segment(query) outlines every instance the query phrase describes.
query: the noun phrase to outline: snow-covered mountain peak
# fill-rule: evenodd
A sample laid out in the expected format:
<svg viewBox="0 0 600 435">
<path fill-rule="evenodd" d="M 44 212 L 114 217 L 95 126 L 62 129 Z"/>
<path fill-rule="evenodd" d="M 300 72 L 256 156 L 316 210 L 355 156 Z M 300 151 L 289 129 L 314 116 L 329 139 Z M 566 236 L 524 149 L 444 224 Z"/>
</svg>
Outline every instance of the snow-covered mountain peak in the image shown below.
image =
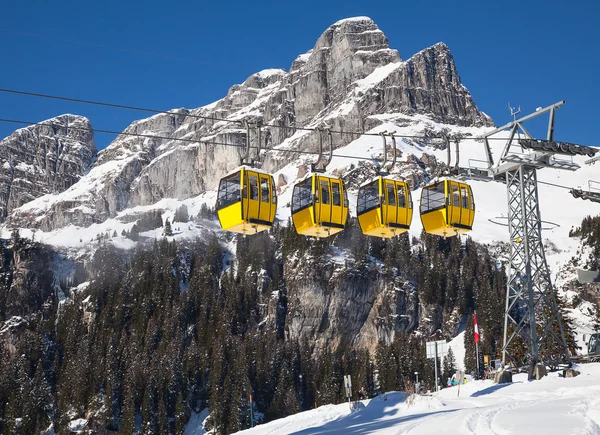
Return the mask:
<svg viewBox="0 0 600 435">
<path fill-rule="evenodd" d="M 96 157 L 97 151 L 95 146 L 91 123 L 86 117 L 69 114 L 64 114 L 30 126 L 16 130 L 12 135 L 0 141 L 0 217 L 4 217 L 14 209 L 46 194 L 57 194 L 73 185 L 85 174 Z"/>
<path fill-rule="evenodd" d="M 338 21 L 323 32 L 312 49 L 295 60 L 289 72 L 282 69 L 266 69 L 250 75 L 243 83 L 233 85 L 222 99 L 197 109 L 176 109 L 135 121 L 99 155 L 92 171 L 76 185 L 44 197 L 13 213 L 8 220 L 12 224 L 50 231 L 73 224 L 84 227 L 114 218 L 131 207 L 154 205 L 166 197 L 181 201 L 201 195 L 216 188 L 219 178 L 237 166 L 242 148 L 224 145 L 244 145 L 247 132 L 240 121 L 263 121 L 263 137 L 270 149 L 262 155 L 263 169 L 274 172 L 290 165 L 299 167 L 305 162 L 289 150 L 316 151 L 318 142 L 317 134 L 295 127 L 316 127 L 325 125 L 337 131 L 359 132 L 373 130 L 384 122 L 424 126 L 419 117 L 451 125 L 491 125 L 491 121 L 477 107 L 467 89 L 462 84 L 447 46 L 438 44 L 403 62 L 396 50 L 390 49 L 386 36 L 369 17 L 359 17 Z M 356 140 L 356 133 L 336 135 L 333 147 L 340 148 Z M 423 176 L 414 181 L 423 182 Z"/>
</svg>

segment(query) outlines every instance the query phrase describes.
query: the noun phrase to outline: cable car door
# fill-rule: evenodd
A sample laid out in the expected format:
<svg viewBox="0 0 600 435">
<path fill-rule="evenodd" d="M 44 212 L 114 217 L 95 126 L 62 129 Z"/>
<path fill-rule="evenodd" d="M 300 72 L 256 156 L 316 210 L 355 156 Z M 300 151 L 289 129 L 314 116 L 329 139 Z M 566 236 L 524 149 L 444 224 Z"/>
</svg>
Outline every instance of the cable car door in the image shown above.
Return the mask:
<svg viewBox="0 0 600 435">
<path fill-rule="evenodd" d="M 341 185 L 341 181 L 337 180 L 330 180 L 331 190 L 331 217 L 330 222 L 341 225 L 343 221 L 343 203 Z"/>
<path fill-rule="evenodd" d="M 395 186 L 395 182 L 391 180 L 384 180 L 383 186 L 384 192 L 384 203 L 382 211 L 383 211 L 383 223 L 386 225 L 390 223 L 396 223 L 397 219 L 397 208 L 396 206 L 397 202 Z"/>
<path fill-rule="evenodd" d="M 259 206 L 260 208 L 259 195 L 258 174 L 256 173 L 248 172 L 247 207 L 246 209 L 247 211 L 246 217 L 248 220 L 253 219 L 259 219 Z"/>
<path fill-rule="evenodd" d="M 318 177 L 318 186 L 320 206 L 320 211 L 318 223 L 327 223 L 331 222 L 331 210 L 332 212 L 329 179 L 324 177 Z"/>
<path fill-rule="evenodd" d="M 258 219 L 264 222 L 270 222 L 271 218 L 271 204 L 270 179 L 267 175 L 259 174 L 260 180 L 260 194 L 259 215 Z"/>
<path fill-rule="evenodd" d="M 461 209 L 462 199 L 460 195 L 460 189 L 458 183 L 449 180 L 448 185 L 448 212 L 449 224 L 461 223 Z"/>
<path fill-rule="evenodd" d="M 464 186 L 461 189 L 462 211 L 461 219 L 460 224 L 470 227 L 471 225 L 473 212 L 472 205 L 472 198 L 469 191 L 471 190 Z"/>
<path fill-rule="evenodd" d="M 396 183 L 397 195 L 397 206 L 398 214 L 396 222 L 400 224 L 407 225 L 409 224 L 409 219 L 410 194 L 405 184 Z"/>
</svg>

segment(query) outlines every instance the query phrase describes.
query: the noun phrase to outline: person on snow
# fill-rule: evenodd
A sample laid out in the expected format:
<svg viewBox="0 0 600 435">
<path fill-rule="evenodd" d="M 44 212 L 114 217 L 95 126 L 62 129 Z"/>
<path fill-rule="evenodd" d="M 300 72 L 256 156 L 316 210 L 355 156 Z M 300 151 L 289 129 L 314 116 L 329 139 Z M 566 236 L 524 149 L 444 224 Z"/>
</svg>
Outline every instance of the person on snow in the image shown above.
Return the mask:
<svg viewBox="0 0 600 435">
<path fill-rule="evenodd" d="M 368 398 L 368 394 L 366 389 L 365 386 L 362 386 L 358 393 L 359 400 L 364 400 Z"/>
</svg>

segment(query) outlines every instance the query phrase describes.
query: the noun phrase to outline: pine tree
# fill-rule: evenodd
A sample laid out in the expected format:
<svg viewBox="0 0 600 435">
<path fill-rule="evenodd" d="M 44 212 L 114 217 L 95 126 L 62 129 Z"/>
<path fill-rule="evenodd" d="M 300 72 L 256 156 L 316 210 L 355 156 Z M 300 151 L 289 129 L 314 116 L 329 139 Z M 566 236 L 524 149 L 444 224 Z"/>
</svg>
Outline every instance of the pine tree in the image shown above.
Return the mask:
<svg viewBox="0 0 600 435">
<path fill-rule="evenodd" d="M 566 342 L 569 351 L 571 355 L 576 355 L 578 350 L 582 348 L 577 344 L 576 335 L 576 327 L 574 321 L 572 317 L 568 315 L 566 303 L 564 298 L 556 292 L 555 294 L 556 296 L 557 307 L 559 311 Z M 554 331 L 560 336 L 560 330 L 557 324 Z"/>
<path fill-rule="evenodd" d="M 467 320 L 464 338 L 465 355 L 464 362 L 464 367 L 466 372 L 475 371 L 477 367 L 476 354 L 476 348 L 474 340 L 474 329 L 473 318 L 472 314 L 467 315 Z"/>
<path fill-rule="evenodd" d="M 297 413 L 300 409 L 297 399 L 297 395 L 295 394 L 290 365 L 289 360 L 284 362 L 281 368 L 277 385 L 269 411 L 270 418 L 274 419 Z"/>
<path fill-rule="evenodd" d="M 133 392 L 125 395 L 124 405 L 121 411 L 119 432 L 129 434 L 134 433 L 135 425 L 135 415 L 136 413 Z"/>
<path fill-rule="evenodd" d="M 184 204 L 183 203 L 176 211 L 173 220 L 173 222 L 178 222 L 187 223 L 189 220 L 188 207 Z"/>
<path fill-rule="evenodd" d="M 443 360 L 443 371 L 445 377 L 451 377 L 455 374 L 457 369 L 454 354 L 451 347 L 448 347 L 448 351 Z M 444 383 L 441 384 L 444 385 Z"/>
<path fill-rule="evenodd" d="M 33 401 L 32 411 L 35 415 L 31 417 L 37 428 L 44 428 L 49 425 L 53 411 L 53 400 L 50 387 L 46 379 L 41 362 L 38 362 L 33 383 L 33 387 L 30 396 Z"/>
<path fill-rule="evenodd" d="M 182 435 L 185 429 L 185 426 L 189 418 L 187 414 L 186 407 L 184 403 L 182 394 L 183 393 L 179 392 L 176 405 L 175 412 L 175 435 Z"/>
<path fill-rule="evenodd" d="M 167 218 L 165 222 L 163 235 L 164 234 L 166 236 L 172 236 L 173 234 L 172 227 L 170 222 L 168 218 Z"/>
</svg>

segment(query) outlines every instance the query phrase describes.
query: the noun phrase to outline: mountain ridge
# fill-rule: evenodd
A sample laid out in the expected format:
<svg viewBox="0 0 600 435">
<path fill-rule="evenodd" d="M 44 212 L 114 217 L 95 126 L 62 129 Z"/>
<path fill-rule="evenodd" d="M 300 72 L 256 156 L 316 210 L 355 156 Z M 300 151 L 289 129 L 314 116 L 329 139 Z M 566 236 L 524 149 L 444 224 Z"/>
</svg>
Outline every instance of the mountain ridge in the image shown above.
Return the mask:
<svg viewBox="0 0 600 435">
<path fill-rule="evenodd" d="M 41 198 L 14 212 L 9 218 L 11 225 L 39 228 L 47 232 L 74 223 L 81 226 L 88 226 L 115 216 L 128 208 L 153 204 L 164 198 L 188 199 L 215 188 L 218 178 L 233 169 L 239 163 L 240 149 L 214 144 L 221 143 L 241 145 L 245 142 L 245 130 L 237 124 L 225 121 L 239 120 L 258 121 L 281 128 L 265 127 L 263 133 L 272 151 L 265 153 L 263 168 L 275 172 L 294 160 L 295 154 L 277 153 L 277 149 L 317 151 L 316 134 L 294 128 L 327 125 L 339 131 L 367 131 L 382 123 L 373 115 L 384 114 L 425 114 L 436 120 L 459 125 L 491 125 L 491 120 L 477 108 L 468 91 L 460 81 L 451 53 L 445 44 L 439 43 L 416 54 L 403 62 L 397 50 L 391 49 L 384 34 L 371 19 L 360 17 L 355 19 L 341 20 L 326 29 L 309 52 L 298 56 L 287 72 L 280 69 L 268 69 L 252 74 L 241 84 L 232 86 L 225 97 L 210 104 L 194 109 L 176 109 L 133 122 L 123 132 L 174 138 L 170 140 L 120 136 L 98 154 L 98 158 L 88 175 L 79 183 L 58 194 Z M 336 139 L 335 148 L 345 145 L 355 139 L 350 135 L 341 135 Z M 204 143 L 189 144 L 190 140 Z"/>
</svg>

